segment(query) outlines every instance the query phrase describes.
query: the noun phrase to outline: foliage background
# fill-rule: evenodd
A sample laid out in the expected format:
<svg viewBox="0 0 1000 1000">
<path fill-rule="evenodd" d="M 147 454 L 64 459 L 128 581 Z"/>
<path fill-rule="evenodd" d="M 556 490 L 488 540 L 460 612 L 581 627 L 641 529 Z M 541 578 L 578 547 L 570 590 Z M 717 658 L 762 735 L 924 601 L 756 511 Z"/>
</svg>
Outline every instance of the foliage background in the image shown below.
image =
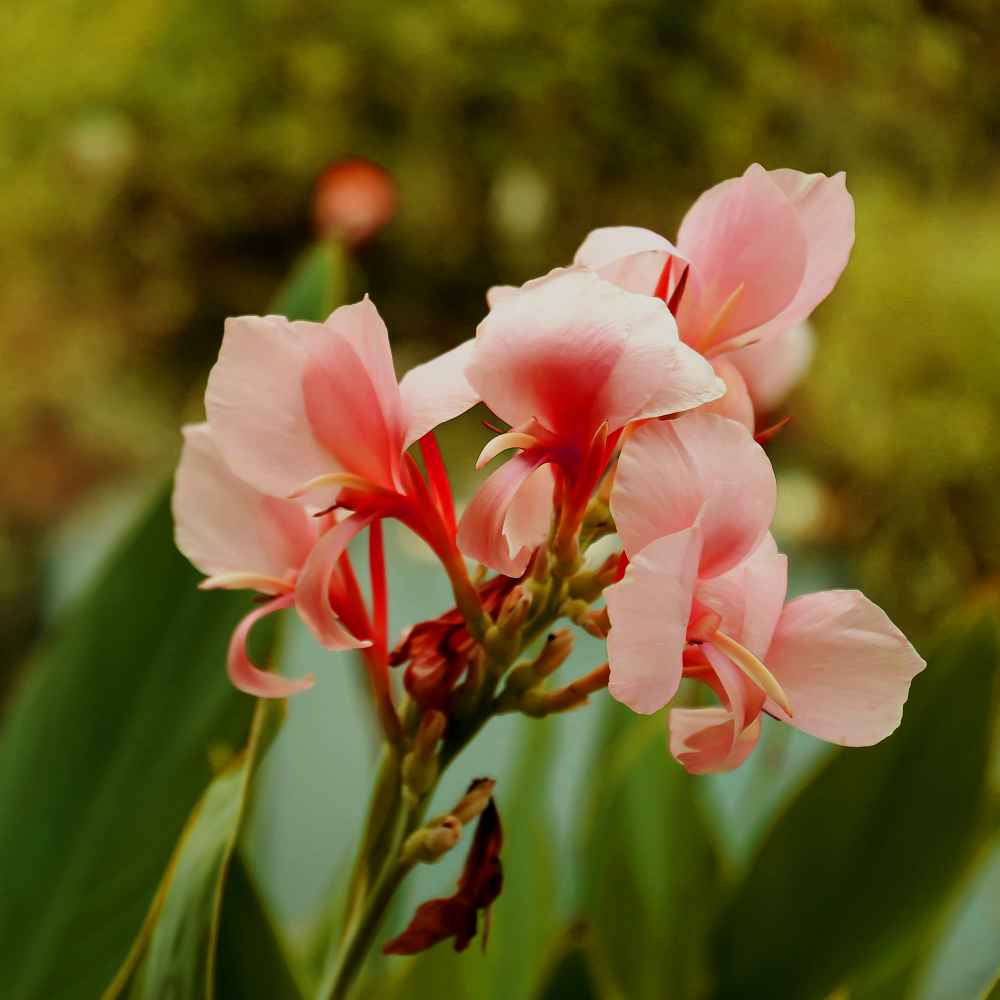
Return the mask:
<svg viewBox="0 0 1000 1000">
<path fill-rule="evenodd" d="M 0 627 L 0 697 L 10 704 L 26 650 L 47 632 L 58 609 L 130 519 L 134 500 L 173 463 L 181 420 L 198 416 L 200 391 L 226 315 L 261 311 L 311 234 L 311 184 L 327 163 L 350 152 L 369 156 L 393 172 L 401 194 L 397 220 L 355 260 L 354 291 L 369 290 L 388 321 L 401 367 L 466 338 L 483 313 L 486 286 L 527 279 L 567 259 L 592 226 L 629 222 L 671 234 L 694 195 L 753 161 L 830 173 L 844 168 L 857 203 L 858 241 L 846 277 L 815 318 L 819 345 L 813 369 L 787 408 L 795 415 L 775 452 L 782 479 L 781 536 L 818 581 L 856 581 L 922 643 L 959 608 L 996 604 L 1000 549 L 995 493 L 1000 471 L 1000 307 L 997 303 L 1000 214 L 1000 20 L 990 0 L 864 0 L 674 4 L 641 0 L 432 0 L 419 6 L 390 0 L 320 4 L 297 0 L 111 0 L 97 7 L 74 0 L 47 0 L 6 9 L 0 48 L 0 346 L 5 362 L 0 401 Z M 350 829 L 357 816 L 332 804 L 324 822 Z M 450 437 L 474 450 L 473 423 Z"/>
</svg>

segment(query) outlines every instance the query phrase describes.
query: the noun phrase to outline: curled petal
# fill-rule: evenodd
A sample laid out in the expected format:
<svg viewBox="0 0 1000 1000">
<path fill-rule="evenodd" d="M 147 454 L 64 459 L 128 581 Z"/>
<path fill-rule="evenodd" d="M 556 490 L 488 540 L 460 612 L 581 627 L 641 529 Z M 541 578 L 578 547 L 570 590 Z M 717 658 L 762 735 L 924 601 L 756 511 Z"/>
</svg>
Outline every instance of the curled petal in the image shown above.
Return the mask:
<svg viewBox="0 0 1000 1000">
<path fill-rule="evenodd" d="M 768 412 L 778 406 L 803 376 L 811 363 L 815 348 L 812 328 L 806 323 L 801 323 L 724 355 L 724 359 L 741 372 L 753 405 L 758 412 Z"/>
<path fill-rule="evenodd" d="M 409 446 L 439 425 L 460 415 L 478 402 L 479 396 L 466 379 L 465 370 L 472 356 L 475 341 L 471 339 L 424 364 L 417 366 L 404 375 L 399 386 L 406 426 L 405 447 Z"/>
<path fill-rule="evenodd" d="M 548 531 L 552 510 L 551 474 L 546 478 L 532 475 L 548 463 L 548 457 L 540 448 L 515 456 L 490 475 L 476 493 L 461 519 L 458 530 L 458 546 L 465 555 L 507 576 L 520 576 L 524 571 L 533 549 L 544 541 Z"/>
<path fill-rule="evenodd" d="M 696 526 L 656 540 L 632 558 L 623 580 L 604 591 L 612 628 L 608 636 L 608 657 L 610 669 L 609 693 L 638 713 L 648 714 L 659 710 L 673 698 L 682 678 L 683 657 L 701 544 L 700 532 Z"/>
<path fill-rule="evenodd" d="M 265 616 L 291 606 L 294 599 L 291 594 L 286 594 L 258 607 L 245 616 L 237 626 L 230 641 L 227 660 L 228 675 L 233 685 L 241 691 L 262 698 L 285 698 L 313 687 L 315 678 L 313 674 L 297 679 L 290 679 L 256 667 L 251 661 L 246 649 L 247 640 L 254 624 Z"/>
<path fill-rule="evenodd" d="M 668 296 L 688 263 L 669 241 L 655 233 L 638 227 L 622 226 L 596 229 L 588 235 L 574 257 L 574 264 L 587 267 L 598 272 L 602 278 L 628 291 L 648 295 L 653 295 L 666 266 L 674 259 L 675 276 L 671 286 L 664 290 Z"/>
<path fill-rule="evenodd" d="M 831 177 L 820 174 L 806 174 L 790 168 L 768 171 L 768 176 L 784 193 L 796 211 L 806 239 L 808 248 L 805 272 L 798 290 L 789 304 L 775 317 L 754 332 L 765 339 L 804 321 L 832 290 L 847 264 L 854 241 L 854 202 L 846 187 L 846 178 L 843 171 Z"/>
<path fill-rule="evenodd" d="M 785 606 L 766 657 L 768 666 L 789 697 L 795 713 L 794 719 L 769 700 L 767 710 L 795 727 L 827 741 L 846 746 L 868 746 L 879 742 L 899 727 L 911 680 L 927 665 L 883 611 L 858 591 L 836 590 L 801 596 Z"/>
<path fill-rule="evenodd" d="M 539 441 L 533 436 L 523 432 L 511 431 L 497 436 L 490 440 L 483 449 L 476 463 L 477 470 L 482 468 L 504 451 L 511 449 L 527 450 L 539 446 Z"/>
<path fill-rule="evenodd" d="M 369 639 L 358 639 L 342 623 L 336 607 L 339 602 L 352 599 L 341 578 L 338 563 L 353 538 L 371 522 L 372 516 L 355 514 L 337 524 L 321 537 L 302 570 L 296 586 L 295 601 L 298 612 L 322 645 L 331 650 L 366 648 L 372 644 Z"/>
<path fill-rule="evenodd" d="M 760 732 L 760 718 L 755 719 L 746 729 L 740 729 L 731 712 L 721 707 L 692 709 L 672 709 L 669 716 L 670 752 L 690 774 L 718 773 L 735 769 L 745 761 L 756 745 Z"/>
<path fill-rule="evenodd" d="M 626 441 L 618 465 L 611 503 L 618 531 L 626 551 L 632 556 L 653 540 L 699 523 L 703 540 L 699 576 L 716 576 L 733 567 L 759 544 L 769 528 L 775 509 L 776 483 L 769 459 L 744 426 L 714 414 L 692 413 L 671 421 L 649 422 L 637 428 Z"/>
<path fill-rule="evenodd" d="M 172 502 L 177 546 L 197 568 L 211 577 L 215 587 L 245 587 L 278 593 L 289 588 L 281 583 L 302 565 L 316 540 L 317 532 L 314 520 L 297 504 L 264 495 L 235 475 L 224 461 L 207 423 L 184 427 L 184 446 L 176 475 Z"/>
<path fill-rule="evenodd" d="M 478 329 L 475 352 L 466 375 L 491 410 L 513 426 L 521 426 L 535 418 L 549 430 L 568 442 L 588 443 L 604 422 L 612 433 L 631 420 L 689 408 L 721 395 L 722 389 L 707 363 L 692 352 L 680 348 L 673 319 L 663 302 L 649 296 L 628 293 L 584 269 L 567 269 L 533 282 L 496 304 Z"/>
<path fill-rule="evenodd" d="M 809 247 L 799 215 L 789 197 L 759 164 L 752 164 L 741 177 L 722 182 L 701 195 L 683 219 L 678 236 L 678 249 L 691 263 L 687 286 L 678 309 L 678 323 L 685 341 L 704 351 L 748 330 L 757 328 L 780 314 L 791 303 L 804 280 Z"/>
</svg>

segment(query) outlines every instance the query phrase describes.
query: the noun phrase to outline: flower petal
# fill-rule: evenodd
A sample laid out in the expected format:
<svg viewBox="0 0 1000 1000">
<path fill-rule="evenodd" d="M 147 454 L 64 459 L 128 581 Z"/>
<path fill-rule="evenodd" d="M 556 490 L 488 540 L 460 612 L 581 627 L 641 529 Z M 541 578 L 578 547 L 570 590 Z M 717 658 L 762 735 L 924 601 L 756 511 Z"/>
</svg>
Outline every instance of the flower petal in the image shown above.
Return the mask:
<svg viewBox="0 0 1000 1000">
<path fill-rule="evenodd" d="M 699 576 L 716 576 L 733 567 L 757 546 L 772 523 L 777 487 L 769 460 L 743 425 L 713 414 L 691 413 L 670 421 L 649 422 L 637 428 L 627 439 L 620 456 L 611 502 L 617 528 L 626 551 L 632 556 L 656 538 L 688 528 L 697 521 L 702 529 L 703 546 Z"/>
<path fill-rule="evenodd" d="M 184 427 L 184 444 L 176 475 L 172 501 L 177 546 L 196 567 L 208 576 L 227 577 L 237 574 L 282 580 L 301 567 L 317 537 L 316 525 L 303 508 L 292 502 L 263 495 L 235 475 L 226 464 L 206 423 Z"/>
<path fill-rule="evenodd" d="M 549 461 L 541 448 L 520 453 L 506 462 L 483 482 L 463 514 L 458 529 L 457 539 L 460 550 L 467 556 L 506 576 L 518 577 L 524 572 L 533 549 L 545 540 L 551 517 L 551 474 L 546 478 L 532 475 Z"/>
<path fill-rule="evenodd" d="M 295 324 L 305 326 L 311 335 L 306 340 L 308 360 L 302 375 L 302 387 L 307 415 L 314 435 L 344 470 L 363 477 L 381 486 L 391 487 L 397 484 L 405 436 L 403 406 L 393 367 L 386 326 L 366 295 L 361 302 L 340 307 L 322 324 Z"/>
<path fill-rule="evenodd" d="M 654 541 L 631 560 L 623 579 L 604 591 L 612 627 L 608 636 L 608 658 L 611 675 L 608 687 L 612 696 L 636 712 L 647 714 L 657 711 L 670 701 L 676 693 L 682 674 L 682 661 L 701 544 L 700 532 L 696 526 Z"/>
<path fill-rule="evenodd" d="M 810 326 L 803 322 L 715 359 L 716 364 L 723 359 L 740 371 L 754 407 L 759 412 L 769 412 L 779 405 L 807 371 L 814 353 L 814 336 Z"/>
<path fill-rule="evenodd" d="M 827 741 L 847 746 L 868 746 L 883 740 L 899 726 L 911 679 L 927 665 L 883 611 L 856 590 L 836 590 L 801 596 L 785 606 L 766 657 L 767 665 L 789 697 L 795 716 L 791 719 L 769 700 L 766 710 L 795 727 Z"/>
<path fill-rule="evenodd" d="M 759 164 L 752 164 L 741 177 L 722 182 L 701 195 L 683 219 L 677 241 L 679 252 L 692 262 L 687 285 L 678 310 L 678 322 L 685 341 L 704 351 L 774 318 L 791 303 L 803 282 L 810 248 L 798 213 L 790 198 Z M 729 309 L 720 322 L 720 314 L 729 302 Z"/>
<path fill-rule="evenodd" d="M 336 469 L 336 464 L 314 435 L 306 411 L 301 382 L 307 361 L 307 341 L 320 327 L 316 324 L 294 324 L 278 316 L 258 317 L 248 316 L 227 320 L 220 355 L 208 378 L 205 405 L 213 436 L 234 472 L 263 493 L 284 498 L 301 484 Z"/>
<path fill-rule="evenodd" d="M 740 423 L 753 433 L 755 426 L 754 406 L 749 393 L 747 385 L 740 371 L 730 361 L 730 355 L 711 359 L 713 370 L 726 386 L 726 394 L 699 408 L 699 412 L 714 413 Z"/>
<path fill-rule="evenodd" d="M 804 276 L 797 292 L 789 304 L 775 317 L 755 331 L 763 339 L 804 321 L 832 290 L 847 264 L 854 241 L 854 202 L 846 187 L 846 178 L 843 171 L 831 177 L 820 174 L 807 174 L 791 169 L 769 170 L 768 175 L 787 196 L 795 209 L 807 241 L 808 251 Z"/>
<path fill-rule="evenodd" d="M 787 588 L 787 557 L 779 553 L 773 537 L 768 533 L 750 556 L 725 573 L 713 578 L 699 581 L 696 594 L 698 604 L 718 614 L 721 620 L 720 628 L 761 659 L 765 657 L 784 604 Z"/>
<path fill-rule="evenodd" d="M 600 228 L 592 231 L 580 246 L 574 258 L 574 264 L 587 267 L 598 272 L 602 278 L 630 292 L 653 295 L 668 260 L 677 258 L 677 278 L 687 263 L 670 242 L 652 231 L 638 227 L 621 226 Z"/>
<path fill-rule="evenodd" d="M 340 558 L 353 538 L 371 522 L 372 516 L 355 514 L 338 523 L 321 537 L 302 570 L 296 586 L 295 599 L 298 612 L 322 645 L 329 650 L 363 649 L 373 644 L 370 640 L 356 638 L 342 623 L 336 608 L 337 599 L 344 599 L 338 565 Z"/>
<path fill-rule="evenodd" d="M 630 294 L 584 269 L 565 269 L 533 282 L 496 304 L 478 328 L 474 357 L 466 372 L 470 382 L 493 412 L 515 427 L 535 419 L 564 440 L 588 444 L 599 427 L 607 421 L 611 432 L 640 416 L 650 416 L 692 407 L 720 395 L 722 389 L 708 366 L 689 352 L 680 350 L 673 318 L 662 302 L 650 296 Z M 665 400 L 660 406 L 649 406 L 653 398 Z"/>
<path fill-rule="evenodd" d="M 735 769 L 743 763 L 755 747 L 760 735 L 760 721 L 758 717 L 747 729 L 739 730 L 732 714 L 723 707 L 693 709 L 672 709 L 669 714 L 670 751 L 682 766 L 691 774 L 718 773 Z"/>
<path fill-rule="evenodd" d="M 285 698 L 313 687 L 315 679 L 313 673 L 298 679 L 285 678 L 273 672 L 261 670 L 252 663 L 246 649 L 247 640 L 254 624 L 265 616 L 290 606 L 294 598 L 289 593 L 256 608 L 243 618 L 234 631 L 229 646 L 227 661 L 227 671 L 232 684 L 239 690 L 261 698 Z"/>
<path fill-rule="evenodd" d="M 439 425 L 460 415 L 478 402 L 479 398 L 465 376 L 465 369 L 471 359 L 475 343 L 473 338 L 428 362 L 411 369 L 402 379 L 399 385 L 406 428 L 405 447 L 409 446 Z"/>
</svg>

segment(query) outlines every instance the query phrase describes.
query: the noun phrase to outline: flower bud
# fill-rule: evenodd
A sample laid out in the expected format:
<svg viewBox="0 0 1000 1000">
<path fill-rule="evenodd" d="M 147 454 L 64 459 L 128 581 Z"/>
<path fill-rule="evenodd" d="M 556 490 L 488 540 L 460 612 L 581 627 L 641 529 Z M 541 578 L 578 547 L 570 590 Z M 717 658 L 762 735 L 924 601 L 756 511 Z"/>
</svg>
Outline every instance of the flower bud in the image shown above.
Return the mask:
<svg viewBox="0 0 1000 1000">
<path fill-rule="evenodd" d="M 501 607 L 497 622 L 497 627 L 504 636 L 512 636 L 517 634 L 523 626 L 532 607 L 532 597 L 519 585 L 508 594 Z"/>
<path fill-rule="evenodd" d="M 573 633 L 569 630 L 564 628 L 549 634 L 545 644 L 532 665 L 535 677 L 539 680 L 549 676 L 564 663 L 572 651 L 574 643 Z"/>
<path fill-rule="evenodd" d="M 402 859 L 405 864 L 422 863 L 434 863 L 455 846 L 461 838 L 463 823 L 455 815 L 448 815 L 417 830 L 408 837 L 402 849 Z"/>
<path fill-rule="evenodd" d="M 467 824 L 480 815 L 488 805 L 496 783 L 494 779 L 481 778 L 473 781 L 470 785 L 466 793 L 453 811 L 451 815 L 462 823 Z"/>
<path fill-rule="evenodd" d="M 437 745 L 443 734 L 448 719 L 442 712 L 431 710 L 423 714 L 415 736 L 412 750 L 404 756 L 402 763 L 402 776 L 405 787 L 418 799 L 424 796 L 433 786 L 438 776 L 439 766 L 435 753 Z"/>
</svg>

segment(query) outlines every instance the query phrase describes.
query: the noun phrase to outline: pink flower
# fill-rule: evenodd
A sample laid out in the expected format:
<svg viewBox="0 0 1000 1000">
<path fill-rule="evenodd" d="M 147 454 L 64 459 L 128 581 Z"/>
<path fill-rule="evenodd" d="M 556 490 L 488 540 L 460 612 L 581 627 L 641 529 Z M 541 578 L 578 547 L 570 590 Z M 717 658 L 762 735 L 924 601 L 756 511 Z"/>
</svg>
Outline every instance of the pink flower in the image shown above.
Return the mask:
<svg viewBox="0 0 1000 1000">
<path fill-rule="evenodd" d="M 674 304 L 681 339 L 711 359 L 756 342 L 776 338 L 800 324 L 830 292 L 847 263 L 854 237 L 853 201 L 847 191 L 843 172 L 832 177 L 786 169 L 768 171 L 753 163 L 741 177 L 722 182 L 701 195 L 682 221 L 676 246 L 655 233 L 636 227 L 612 227 L 591 231 L 573 260 L 631 291 L 654 295 Z M 780 390 L 770 389 L 772 398 L 791 388 L 788 380 L 802 362 L 801 337 L 783 344 L 790 358 L 779 357 L 775 343 L 770 362 L 783 370 L 785 381 Z M 768 392 L 754 388 L 759 368 L 748 364 L 751 398 Z M 740 419 L 740 410 L 726 415 Z M 737 369 L 744 368 L 732 355 Z"/>
<path fill-rule="evenodd" d="M 889 735 L 898 725 L 911 680 L 926 664 L 881 610 L 856 591 L 833 591 L 804 596 L 785 604 L 787 565 L 767 531 L 773 513 L 775 489 L 767 458 L 744 427 L 717 415 L 699 413 L 639 427 L 623 446 L 611 506 L 630 563 L 623 579 L 605 591 L 612 628 L 608 639 L 611 694 L 638 712 L 651 713 L 669 703 L 684 676 L 710 685 L 720 699 L 719 708 L 673 709 L 670 714 L 671 752 L 690 772 L 699 773 L 731 769 L 742 763 L 757 741 L 763 712 L 828 741 L 850 746 L 872 745 Z"/>
<path fill-rule="evenodd" d="M 313 686 L 313 677 L 292 681 L 254 667 L 245 646 L 252 626 L 262 617 L 295 604 L 303 580 L 318 574 L 326 577 L 326 600 L 308 621 L 321 641 L 331 650 L 370 647 L 368 617 L 340 558 L 350 532 L 343 524 L 333 526 L 318 545 L 320 525 L 300 504 L 264 495 L 237 477 L 226 464 L 206 423 L 184 427 L 184 446 L 175 481 L 173 505 L 177 546 L 199 570 L 207 574 L 203 589 L 252 589 L 272 598 L 246 616 L 235 631 L 229 648 L 228 672 L 235 687 L 261 697 L 285 697 Z"/>
<path fill-rule="evenodd" d="M 466 376 L 481 399 L 513 429 L 490 442 L 480 457 L 480 467 L 505 449 L 516 448 L 520 453 L 491 475 L 473 499 L 459 527 L 459 543 L 464 553 L 509 576 L 523 573 L 532 549 L 543 541 L 550 526 L 554 482 L 560 498 L 565 527 L 569 533 L 612 454 L 620 431 L 630 422 L 686 410 L 718 397 L 724 389 L 707 362 L 679 341 L 674 320 L 663 303 L 649 296 L 631 294 L 583 268 L 556 271 L 521 288 L 493 292 L 491 311 L 480 325 Z"/>
</svg>

